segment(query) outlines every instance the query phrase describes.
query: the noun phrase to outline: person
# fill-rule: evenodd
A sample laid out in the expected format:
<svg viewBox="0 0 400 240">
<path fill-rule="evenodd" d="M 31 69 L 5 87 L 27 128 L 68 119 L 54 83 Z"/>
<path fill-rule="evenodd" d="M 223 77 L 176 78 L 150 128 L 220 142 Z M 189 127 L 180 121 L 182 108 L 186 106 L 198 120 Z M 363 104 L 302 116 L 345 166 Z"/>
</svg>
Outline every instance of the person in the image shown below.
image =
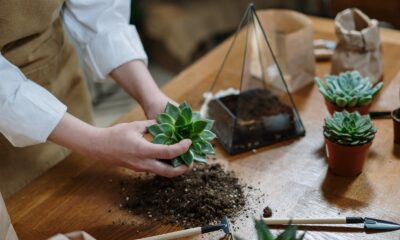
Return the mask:
<svg viewBox="0 0 400 240">
<path fill-rule="evenodd" d="M 55 0 L 51 1 L 43 0 L 32 1 L 22 0 L 0 1 L 0 133 L 0 190 L 6 198 L 52 166 L 59 162 L 69 153 L 68 149 L 97 160 L 137 171 L 144 171 L 171 177 L 190 171 L 190 167 L 182 166 L 175 168 L 156 159 L 171 159 L 186 152 L 192 142 L 187 139 L 170 146 L 153 144 L 143 138 L 147 126 L 155 123 L 154 117 L 164 110 L 166 103 L 171 100 L 157 86 L 147 68 L 147 58 L 134 25 L 129 25 L 130 1 L 88 0 Z M 149 120 L 121 124 L 106 128 L 99 128 L 91 125 L 91 108 L 87 89 L 80 70 L 75 50 L 69 38 L 73 40 L 74 44 L 82 54 L 82 62 L 91 79 L 98 81 L 114 81 L 139 102 Z"/>
</svg>

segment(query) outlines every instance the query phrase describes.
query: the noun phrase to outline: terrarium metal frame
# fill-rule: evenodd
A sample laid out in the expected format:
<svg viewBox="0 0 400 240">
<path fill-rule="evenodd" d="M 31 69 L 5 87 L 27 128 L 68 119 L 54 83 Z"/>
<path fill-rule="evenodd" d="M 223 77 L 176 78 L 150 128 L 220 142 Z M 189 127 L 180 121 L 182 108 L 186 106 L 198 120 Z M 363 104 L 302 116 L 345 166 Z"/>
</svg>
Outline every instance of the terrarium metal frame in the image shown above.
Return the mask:
<svg viewBox="0 0 400 240">
<path fill-rule="evenodd" d="M 211 86 L 210 91 L 214 89 L 242 29 L 246 29 L 244 53 L 240 81 L 240 93 L 237 97 L 237 101 L 236 109 L 231 109 L 223 102 L 228 97 L 236 96 L 234 95 L 216 98 L 209 102 L 208 115 L 211 119 L 215 120 L 215 124 L 213 129 L 225 150 L 232 154 L 240 153 L 260 147 L 274 144 L 286 140 L 306 135 L 305 134 L 305 129 L 299 115 L 280 68 L 267 37 L 265 32 L 257 15 L 254 5 L 251 3 L 248 7 L 233 38 L 232 42 Z M 243 80 L 246 63 L 250 24 L 256 24 L 259 26 L 253 25 L 255 30 L 257 26 L 261 30 L 263 41 L 267 46 L 267 52 L 271 54 L 271 59 L 275 65 L 288 97 L 289 106 L 281 102 L 278 97 L 271 93 L 266 86 L 264 74 L 265 69 L 261 69 L 261 73 L 262 89 L 251 90 L 243 91 Z M 252 98 L 251 94 L 261 96 L 262 100 L 272 101 L 287 111 L 285 114 L 276 116 L 268 117 L 262 116 L 261 121 L 257 124 L 260 126 L 251 126 L 239 127 L 239 120 L 240 110 L 239 106 L 247 100 L 246 98 Z M 260 44 L 257 40 L 257 46 L 259 58 L 258 60 L 261 67 L 263 66 Z M 281 121 L 286 121 L 291 126 L 283 131 L 279 131 Z M 249 137 L 248 141 L 243 141 L 241 134 Z M 264 102 L 260 101 L 261 105 Z"/>
</svg>

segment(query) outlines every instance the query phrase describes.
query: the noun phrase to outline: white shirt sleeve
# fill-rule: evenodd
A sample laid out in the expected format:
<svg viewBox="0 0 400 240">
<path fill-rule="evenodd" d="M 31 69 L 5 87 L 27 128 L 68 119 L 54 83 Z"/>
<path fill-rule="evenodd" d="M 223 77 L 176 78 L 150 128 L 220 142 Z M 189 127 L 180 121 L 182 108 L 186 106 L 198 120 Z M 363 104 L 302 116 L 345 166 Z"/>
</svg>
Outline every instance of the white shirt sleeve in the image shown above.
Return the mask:
<svg viewBox="0 0 400 240">
<path fill-rule="evenodd" d="M 77 44 L 83 55 L 83 61 L 85 69 L 92 79 L 96 81 L 102 81 L 108 78 L 109 73 L 114 69 L 127 62 L 133 60 L 141 60 L 147 64 L 147 58 L 135 26 L 129 24 L 130 8 L 130 0 L 67 0 L 62 9 L 62 14 L 64 23 L 70 35 Z"/>
<path fill-rule="evenodd" d="M 21 147 L 45 142 L 48 137 L 66 112 L 67 107 L 45 89 L 32 81 L 27 79 L 19 69 L 8 61 L 0 54 L 0 131 L 14 146 Z"/>
</svg>

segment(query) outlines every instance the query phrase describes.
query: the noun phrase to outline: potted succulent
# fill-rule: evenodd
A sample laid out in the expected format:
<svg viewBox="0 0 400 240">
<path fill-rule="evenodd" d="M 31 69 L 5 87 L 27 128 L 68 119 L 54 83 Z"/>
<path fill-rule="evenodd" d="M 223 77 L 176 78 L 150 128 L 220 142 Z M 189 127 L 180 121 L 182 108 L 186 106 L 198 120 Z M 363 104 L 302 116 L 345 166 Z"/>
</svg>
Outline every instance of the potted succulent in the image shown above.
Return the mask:
<svg viewBox="0 0 400 240">
<path fill-rule="evenodd" d="M 383 83 L 379 82 L 374 87 L 368 77 L 362 77 L 358 71 L 350 71 L 339 74 L 341 75 L 329 75 L 325 77 L 325 83 L 319 78 L 315 78 L 315 82 L 324 98 L 328 109 L 331 115 L 335 112 L 340 112 L 344 110 L 351 112 L 358 111 L 362 115 L 368 114 L 373 98 L 383 87 Z"/>
<path fill-rule="evenodd" d="M 258 240 L 300 240 L 304 239 L 305 233 L 304 233 L 298 237 L 297 234 L 298 227 L 294 225 L 290 225 L 281 233 L 277 236 L 273 236 L 268 227 L 262 220 L 256 220 L 255 223 L 255 227 L 257 232 Z M 235 240 L 243 240 L 242 238 L 236 237 L 235 236 Z"/>
<path fill-rule="evenodd" d="M 346 111 L 341 112 L 335 112 L 332 117 L 328 117 L 325 119 L 324 132 L 328 164 L 331 171 L 336 174 L 342 176 L 355 176 L 361 173 L 364 163 L 367 157 L 369 148 L 371 145 L 376 132 L 377 131 L 368 115 L 361 116 L 358 112 L 354 112 L 350 113 Z"/>
<path fill-rule="evenodd" d="M 178 107 L 170 103 L 167 104 L 164 112 L 159 114 L 156 118 L 158 123 L 148 127 L 148 131 L 153 137 L 153 143 L 160 144 L 171 145 L 179 142 L 184 139 L 191 139 L 192 143 L 190 149 L 185 153 L 171 161 L 173 166 L 177 167 L 183 164 L 190 166 L 193 161 L 200 163 L 207 163 L 207 155 L 211 154 L 215 154 L 213 147 L 209 142 L 217 136 L 211 131 L 214 121 L 202 118 L 198 112 L 193 112 L 189 104 L 184 102 Z"/>
</svg>

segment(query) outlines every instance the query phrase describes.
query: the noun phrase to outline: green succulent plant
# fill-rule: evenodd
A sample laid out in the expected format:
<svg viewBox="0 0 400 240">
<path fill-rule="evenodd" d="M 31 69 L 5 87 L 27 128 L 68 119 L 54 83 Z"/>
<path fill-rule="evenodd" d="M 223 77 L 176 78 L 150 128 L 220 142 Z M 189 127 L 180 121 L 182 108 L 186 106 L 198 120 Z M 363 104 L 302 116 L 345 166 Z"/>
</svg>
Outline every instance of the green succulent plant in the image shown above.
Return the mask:
<svg viewBox="0 0 400 240">
<path fill-rule="evenodd" d="M 185 153 L 171 161 L 171 163 L 175 168 L 183 164 L 191 165 L 193 161 L 201 163 L 207 163 L 207 155 L 215 154 L 213 146 L 209 142 L 217 136 L 211 131 L 214 121 L 212 120 L 202 118 L 199 112 L 193 112 L 191 106 L 186 102 L 184 102 L 178 107 L 170 103 L 167 104 L 164 112 L 157 115 L 156 119 L 158 123 L 148 127 L 148 131 L 153 137 L 153 143 L 158 144 L 171 145 L 179 142 L 184 139 L 191 139 L 192 143 L 190 149 Z"/>
<path fill-rule="evenodd" d="M 271 232 L 268 227 L 264 222 L 263 220 L 256 220 L 255 223 L 255 227 L 257 232 L 258 240 L 301 240 L 304 238 L 305 234 L 306 233 L 304 233 L 298 237 L 297 235 L 298 227 L 294 225 L 290 225 L 282 232 L 277 236 L 275 238 Z M 241 238 L 235 237 L 235 240 L 242 240 Z"/>
<path fill-rule="evenodd" d="M 367 105 L 372 102 L 373 97 L 382 89 L 383 83 L 381 82 L 373 86 L 369 78 L 361 76 L 361 74 L 357 71 L 349 71 L 339 74 L 341 75 L 329 75 L 325 77 L 325 83 L 319 78 L 315 78 L 315 82 L 319 89 L 321 93 L 327 100 L 336 105 L 340 107 L 353 107 Z"/>
<path fill-rule="evenodd" d="M 372 121 L 368 115 L 362 116 L 358 112 L 354 112 L 350 113 L 346 111 L 341 112 L 335 112 L 332 117 L 325 118 L 324 135 L 329 139 L 340 144 L 347 145 L 361 145 L 367 143 L 373 139 L 377 130 L 373 125 Z"/>
</svg>

